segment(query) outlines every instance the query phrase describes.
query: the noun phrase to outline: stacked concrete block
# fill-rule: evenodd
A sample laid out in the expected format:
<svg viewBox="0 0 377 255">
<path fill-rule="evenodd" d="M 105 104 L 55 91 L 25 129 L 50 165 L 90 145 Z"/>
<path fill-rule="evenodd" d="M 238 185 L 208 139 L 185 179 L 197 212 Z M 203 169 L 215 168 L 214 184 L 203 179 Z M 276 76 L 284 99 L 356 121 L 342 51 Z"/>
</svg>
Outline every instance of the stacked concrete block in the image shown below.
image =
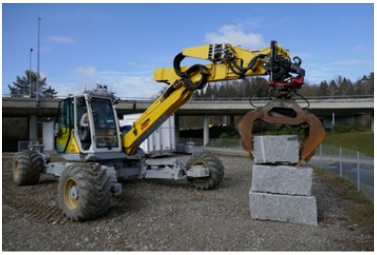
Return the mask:
<svg viewBox="0 0 377 255">
<path fill-rule="evenodd" d="M 299 153 L 300 147 L 297 135 L 289 135 L 273 136 L 254 136 L 253 141 L 253 145 L 254 149 L 253 153 L 254 159 L 254 164 L 261 164 L 270 163 L 274 164 L 281 163 L 290 163 L 294 164 L 299 162 Z"/>
<path fill-rule="evenodd" d="M 252 185 L 249 193 L 250 203 L 250 211 L 252 219 L 270 220 L 313 225 L 317 225 L 317 210 L 315 197 L 311 196 L 312 176 L 312 168 L 305 166 L 297 167 L 292 165 L 299 163 L 299 144 L 297 136 L 256 136 L 254 139 L 254 163 L 252 177 Z"/>
</svg>

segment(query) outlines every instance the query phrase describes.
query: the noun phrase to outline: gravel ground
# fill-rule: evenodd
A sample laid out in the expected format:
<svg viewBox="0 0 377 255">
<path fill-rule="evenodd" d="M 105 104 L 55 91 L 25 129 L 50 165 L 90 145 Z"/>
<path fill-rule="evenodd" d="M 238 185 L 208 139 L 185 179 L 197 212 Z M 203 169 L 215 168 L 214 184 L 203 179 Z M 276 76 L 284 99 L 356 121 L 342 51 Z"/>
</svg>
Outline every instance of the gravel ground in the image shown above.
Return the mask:
<svg viewBox="0 0 377 255">
<path fill-rule="evenodd" d="M 82 223 L 71 222 L 64 217 L 57 206 L 57 178 L 45 173 L 37 185 L 17 187 L 12 181 L 11 172 L 12 153 L 2 153 L 2 251 L 349 251 L 374 250 L 374 229 L 373 206 L 361 199 L 356 199 L 354 188 L 340 181 L 336 181 L 333 175 L 317 171 L 314 172 L 312 193 L 316 197 L 320 224 L 316 226 L 267 221 L 252 220 L 250 216 L 248 192 L 250 188 L 252 163 L 248 158 L 240 157 L 219 156 L 225 167 L 226 171 L 224 179 L 217 189 L 209 191 L 198 191 L 187 185 L 186 181 L 136 180 L 123 181 L 123 195 L 112 198 L 110 209 L 105 216 L 96 220 Z M 185 162 L 189 156 L 180 156 Z"/>
</svg>

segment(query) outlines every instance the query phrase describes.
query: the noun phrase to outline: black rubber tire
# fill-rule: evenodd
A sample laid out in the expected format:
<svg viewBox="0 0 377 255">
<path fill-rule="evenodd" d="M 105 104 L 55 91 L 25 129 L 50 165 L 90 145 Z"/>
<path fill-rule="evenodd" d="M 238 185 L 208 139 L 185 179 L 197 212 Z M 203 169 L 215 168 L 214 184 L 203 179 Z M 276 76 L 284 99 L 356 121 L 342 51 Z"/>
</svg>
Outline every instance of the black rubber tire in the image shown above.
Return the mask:
<svg viewBox="0 0 377 255">
<path fill-rule="evenodd" d="M 58 198 L 59 206 L 68 219 L 75 221 L 84 221 L 97 218 L 105 214 L 109 208 L 112 195 L 111 192 L 111 185 L 109 181 L 109 177 L 105 169 L 101 167 L 101 165 L 97 163 L 79 163 L 70 165 L 65 169 L 59 179 L 58 190 Z"/>
<path fill-rule="evenodd" d="M 202 190 L 208 190 L 216 188 L 220 184 L 223 179 L 224 175 L 224 167 L 220 159 L 213 155 L 208 153 L 201 153 L 193 154 L 189 159 L 186 164 L 186 169 L 188 169 L 195 165 L 204 165 L 209 171 L 209 176 L 202 178 L 192 178 L 188 177 L 187 179 L 190 184 L 197 189 Z"/>
<path fill-rule="evenodd" d="M 41 173 L 44 169 L 44 163 L 42 157 L 37 153 L 33 151 L 22 151 L 24 152 L 19 152 L 14 155 L 12 165 L 12 173 L 13 179 L 19 186 L 26 185 L 30 185 L 38 183 Z"/>
</svg>

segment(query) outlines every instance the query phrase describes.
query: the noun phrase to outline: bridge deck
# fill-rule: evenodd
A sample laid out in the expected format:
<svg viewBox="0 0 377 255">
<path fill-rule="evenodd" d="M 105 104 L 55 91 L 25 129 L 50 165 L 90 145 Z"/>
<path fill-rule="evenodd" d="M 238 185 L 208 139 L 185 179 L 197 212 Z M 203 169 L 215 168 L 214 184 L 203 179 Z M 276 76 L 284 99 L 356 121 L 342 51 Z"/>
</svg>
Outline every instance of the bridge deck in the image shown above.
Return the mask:
<svg viewBox="0 0 377 255">
<path fill-rule="evenodd" d="M 314 114 L 324 116 L 330 115 L 334 112 L 338 115 L 345 115 L 366 114 L 374 112 L 374 97 L 367 97 L 365 98 L 347 98 L 325 99 L 320 99 L 316 98 L 308 100 L 310 104 L 309 111 Z M 244 115 L 253 108 L 250 104 L 248 100 L 242 99 L 231 99 L 227 100 L 219 99 L 213 100 L 191 100 L 180 108 L 177 112 L 177 115 Z M 32 115 L 36 115 L 46 117 L 55 117 L 57 113 L 58 103 L 61 99 L 51 99 L 41 98 L 40 103 L 40 107 L 36 107 L 35 99 L 26 98 L 2 97 L 2 111 L 3 117 L 26 117 Z M 140 113 L 146 110 L 152 102 L 152 100 L 141 100 L 125 99 L 118 102 L 117 109 L 119 116 L 136 112 Z M 253 104 L 259 107 L 266 104 L 269 100 L 252 99 Z M 305 107 L 308 106 L 304 100 L 297 100 L 300 106 Z"/>
</svg>

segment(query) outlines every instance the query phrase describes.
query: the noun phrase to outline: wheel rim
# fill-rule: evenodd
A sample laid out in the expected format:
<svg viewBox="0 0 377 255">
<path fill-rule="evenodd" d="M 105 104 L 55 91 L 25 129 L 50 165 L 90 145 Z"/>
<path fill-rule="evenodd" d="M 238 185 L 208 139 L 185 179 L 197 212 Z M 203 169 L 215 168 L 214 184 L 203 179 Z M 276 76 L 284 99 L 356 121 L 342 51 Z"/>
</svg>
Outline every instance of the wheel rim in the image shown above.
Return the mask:
<svg viewBox="0 0 377 255">
<path fill-rule="evenodd" d="M 209 175 L 210 175 L 209 167 L 205 163 L 201 161 L 198 161 L 194 163 L 193 162 L 192 166 L 204 166 Z M 204 177 L 194 178 L 195 182 L 202 183 L 206 181 L 209 177 L 208 175 L 208 177 Z"/>
<path fill-rule="evenodd" d="M 16 179 L 18 179 L 19 175 L 19 171 L 18 160 L 16 160 L 14 164 L 13 170 L 13 174 Z"/>
<path fill-rule="evenodd" d="M 68 208 L 72 210 L 76 208 L 79 202 L 79 196 L 76 181 L 72 178 L 70 178 L 66 180 L 64 187 L 64 197 L 65 203 Z"/>
</svg>

